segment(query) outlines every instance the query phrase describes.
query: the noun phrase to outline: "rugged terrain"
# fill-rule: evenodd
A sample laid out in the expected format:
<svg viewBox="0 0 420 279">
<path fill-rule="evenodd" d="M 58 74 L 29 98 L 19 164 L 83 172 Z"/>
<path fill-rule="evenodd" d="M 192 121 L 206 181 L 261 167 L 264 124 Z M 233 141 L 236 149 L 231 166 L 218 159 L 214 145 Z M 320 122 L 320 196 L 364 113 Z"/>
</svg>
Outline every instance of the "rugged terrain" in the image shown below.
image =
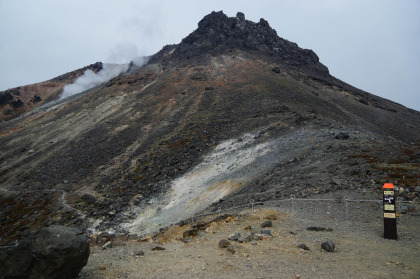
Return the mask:
<svg viewBox="0 0 420 279">
<path fill-rule="evenodd" d="M 177 45 L 167 45 L 142 67 L 132 66 L 129 71 L 66 102 L 41 108 L 12 121 L 3 122 L 0 127 L 0 240 L 2 244 L 18 239 L 25 230 L 39 228 L 49 224 L 70 224 L 85 228 L 93 234 L 99 231 L 146 234 L 183 220 L 206 209 L 225 208 L 253 200 L 266 201 L 294 195 L 302 197 L 344 189 L 377 193 L 385 181 L 399 186 L 403 199 L 419 200 L 420 113 L 351 86 L 331 76 L 313 51 L 299 48 L 296 44 L 280 38 L 264 19 L 257 23 L 246 20 L 243 14 L 230 18 L 220 12 L 213 12 L 199 21 L 198 28 Z"/>
<path fill-rule="evenodd" d="M 47 81 L 13 88 L 0 92 L 0 122 L 7 120 L 13 119 L 23 114 L 41 106 L 44 104 L 52 101 L 58 99 L 65 85 L 71 84 L 87 70 L 90 70 L 96 73 L 100 71 L 103 67 L 101 62 L 98 62 L 82 68 L 62 75 Z"/>
</svg>

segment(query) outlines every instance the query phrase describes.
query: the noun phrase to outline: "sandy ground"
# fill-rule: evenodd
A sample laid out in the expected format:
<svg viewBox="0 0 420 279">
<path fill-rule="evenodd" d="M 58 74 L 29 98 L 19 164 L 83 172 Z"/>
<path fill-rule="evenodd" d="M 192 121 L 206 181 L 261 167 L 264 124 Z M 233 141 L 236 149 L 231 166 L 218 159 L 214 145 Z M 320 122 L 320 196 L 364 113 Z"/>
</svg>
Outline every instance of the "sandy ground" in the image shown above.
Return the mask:
<svg viewBox="0 0 420 279">
<path fill-rule="evenodd" d="M 147 241 L 136 239 L 115 239 L 112 248 L 104 249 L 92 243 L 89 261 L 78 278 L 239 278 L 420 278 L 420 217 L 414 213 L 404 214 L 397 224 L 399 241 L 383 239 L 382 210 L 376 202 L 360 203 L 353 202 L 349 204 L 349 219 L 345 219 L 345 203 L 324 201 L 320 202 L 296 201 L 292 213 L 290 201 L 275 203 L 268 203 L 254 210 L 248 209 L 233 213 L 227 218 L 211 223 L 207 229 L 187 243 L 181 240 L 183 232 L 188 230 L 189 226 L 172 226 L 166 232 Z M 224 248 L 219 248 L 218 242 L 237 232 L 244 234 L 247 226 L 258 227 L 264 222 L 266 216 L 274 213 L 278 219 L 272 221 L 272 238 L 245 243 L 231 242 L 238 248 L 234 254 Z M 335 252 L 327 252 L 321 249 L 321 242 L 332 240 L 336 244 Z M 306 227 L 317 226 L 333 229 L 331 231 L 308 231 Z M 296 246 L 305 243 L 311 249 L 307 251 Z M 165 250 L 151 250 L 157 246 L 165 248 Z M 144 251 L 144 256 L 135 255 L 139 251 Z M 332 194 L 318 197 L 333 198 Z"/>
</svg>

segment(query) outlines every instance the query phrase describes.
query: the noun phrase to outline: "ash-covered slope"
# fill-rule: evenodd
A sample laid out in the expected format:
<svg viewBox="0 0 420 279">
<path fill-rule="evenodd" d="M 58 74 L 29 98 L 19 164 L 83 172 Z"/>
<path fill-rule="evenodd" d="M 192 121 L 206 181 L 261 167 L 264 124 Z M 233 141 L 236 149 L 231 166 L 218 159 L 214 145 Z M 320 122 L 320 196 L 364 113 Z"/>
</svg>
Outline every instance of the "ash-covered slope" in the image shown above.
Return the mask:
<svg viewBox="0 0 420 279">
<path fill-rule="evenodd" d="M 262 201 L 294 195 L 304 196 L 341 189 L 375 191 L 380 183 L 390 180 L 409 189 L 405 198 L 416 198 L 415 187 L 419 179 L 419 163 L 420 113 L 350 86 L 331 76 L 312 51 L 299 49 L 297 45 L 279 38 L 264 20 L 254 23 L 244 20 L 242 13 L 231 19 L 220 12 L 208 15 L 199 24 L 199 28 L 177 45 L 166 46 L 143 67 L 132 67 L 130 71 L 92 89 L 77 99 L 35 113 L 12 123 L 3 123 L 1 127 L 0 154 L 1 240 L 18 238 L 23 230 L 53 223 L 70 223 L 96 230 L 112 229 L 137 233 L 146 233 L 193 215 L 211 206 L 223 207 L 246 203 L 251 199 Z"/>
</svg>

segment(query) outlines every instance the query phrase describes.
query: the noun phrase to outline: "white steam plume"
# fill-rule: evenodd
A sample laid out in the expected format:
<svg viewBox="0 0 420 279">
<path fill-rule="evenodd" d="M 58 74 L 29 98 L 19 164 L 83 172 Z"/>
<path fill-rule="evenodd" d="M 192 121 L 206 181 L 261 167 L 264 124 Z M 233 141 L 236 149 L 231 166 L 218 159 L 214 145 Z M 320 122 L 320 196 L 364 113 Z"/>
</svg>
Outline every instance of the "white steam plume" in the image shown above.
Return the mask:
<svg viewBox="0 0 420 279">
<path fill-rule="evenodd" d="M 109 63 L 103 63 L 102 68 L 97 74 L 91 70 L 86 70 L 83 75 L 78 78 L 71 84 L 64 86 L 62 94 L 61 92 L 60 100 L 82 92 L 107 81 L 129 70 L 130 64 L 133 66 L 140 67 L 147 63 L 148 59 L 146 56 L 141 56 L 136 45 L 128 42 L 129 43 L 119 43 L 109 51 L 108 58 L 105 60 Z"/>
<path fill-rule="evenodd" d="M 83 75 L 78 78 L 71 84 L 65 86 L 61 95 L 59 99 L 63 99 L 68 97 L 79 93 L 89 89 L 95 86 L 108 81 L 113 78 L 128 70 L 130 64 L 103 64 L 102 63 L 103 67 L 97 74 L 91 70 L 86 70 Z"/>
</svg>

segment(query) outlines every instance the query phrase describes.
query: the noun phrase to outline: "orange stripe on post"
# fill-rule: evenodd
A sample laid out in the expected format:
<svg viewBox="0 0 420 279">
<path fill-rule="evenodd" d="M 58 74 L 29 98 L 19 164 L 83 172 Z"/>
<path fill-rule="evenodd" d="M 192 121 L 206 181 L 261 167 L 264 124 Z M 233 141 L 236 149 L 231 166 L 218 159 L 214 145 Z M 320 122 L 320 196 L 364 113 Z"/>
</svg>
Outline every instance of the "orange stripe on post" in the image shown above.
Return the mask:
<svg viewBox="0 0 420 279">
<path fill-rule="evenodd" d="M 391 183 L 385 183 L 383 187 L 384 188 L 389 188 L 394 189 L 395 188 L 393 184 Z"/>
</svg>

